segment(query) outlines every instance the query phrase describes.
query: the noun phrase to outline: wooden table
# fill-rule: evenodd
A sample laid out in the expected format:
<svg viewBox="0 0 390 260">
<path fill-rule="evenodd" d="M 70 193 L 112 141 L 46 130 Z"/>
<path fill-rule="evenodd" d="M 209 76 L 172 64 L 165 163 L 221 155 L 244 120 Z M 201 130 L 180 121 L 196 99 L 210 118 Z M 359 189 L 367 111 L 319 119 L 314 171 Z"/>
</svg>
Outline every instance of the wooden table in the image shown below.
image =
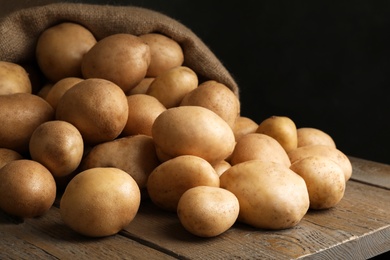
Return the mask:
<svg viewBox="0 0 390 260">
<path fill-rule="evenodd" d="M 255 229 L 243 224 L 237 223 L 229 230 L 220 236 L 208 239 L 195 237 L 184 230 L 175 214 L 162 211 L 148 201 L 144 201 L 134 221 L 124 230 L 117 235 L 104 238 L 94 239 L 80 236 L 64 225 L 60 217 L 58 207 L 54 206 L 42 217 L 18 221 L 0 212 L 0 259 L 304 259 L 308 258 L 323 259 L 366 259 L 390 250 L 390 165 L 350 157 L 353 167 L 353 177 L 347 184 L 345 195 L 341 202 L 333 209 L 321 211 L 310 211 L 296 227 L 281 231 L 267 231 Z"/>
</svg>

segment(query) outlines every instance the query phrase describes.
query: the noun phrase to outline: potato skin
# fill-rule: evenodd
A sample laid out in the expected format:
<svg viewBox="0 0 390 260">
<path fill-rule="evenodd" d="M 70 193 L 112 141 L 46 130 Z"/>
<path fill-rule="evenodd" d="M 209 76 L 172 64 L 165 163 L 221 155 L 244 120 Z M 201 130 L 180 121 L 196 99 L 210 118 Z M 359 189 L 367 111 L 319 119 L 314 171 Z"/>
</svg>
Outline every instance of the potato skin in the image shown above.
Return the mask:
<svg viewBox="0 0 390 260">
<path fill-rule="evenodd" d="M 235 136 L 235 140 L 237 141 L 243 136 L 250 133 L 255 133 L 258 127 L 258 125 L 254 120 L 247 117 L 242 116 L 238 116 L 233 126 L 233 131 Z"/>
<path fill-rule="evenodd" d="M 4 61 L 0 61 L 0 95 L 4 95 L 18 93 L 32 93 L 32 85 L 28 74 L 26 70 L 21 66 L 17 64 L 9 62 Z"/>
<path fill-rule="evenodd" d="M 336 148 L 336 146 L 335 142 L 331 136 L 320 129 L 308 127 L 302 127 L 297 129 L 298 141 L 298 147 L 313 145 L 327 145 Z"/>
<path fill-rule="evenodd" d="M 17 152 L 13 150 L 5 148 L 0 148 L 0 169 L 9 162 L 16 160 L 23 159 L 23 156 Z"/>
</svg>

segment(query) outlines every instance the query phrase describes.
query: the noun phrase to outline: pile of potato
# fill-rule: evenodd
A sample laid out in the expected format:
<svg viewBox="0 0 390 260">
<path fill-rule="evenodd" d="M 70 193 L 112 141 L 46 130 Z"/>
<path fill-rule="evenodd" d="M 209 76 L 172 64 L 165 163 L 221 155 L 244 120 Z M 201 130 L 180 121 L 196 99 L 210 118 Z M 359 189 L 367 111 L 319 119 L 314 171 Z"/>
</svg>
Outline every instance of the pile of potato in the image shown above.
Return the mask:
<svg viewBox="0 0 390 260">
<path fill-rule="evenodd" d="M 193 234 L 202 237 L 212 237 L 222 234 L 238 221 L 258 228 L 276 230 L 289 228 L 298 224 L 309 209 L 326 209 L 336 206 L 343 197 L 346 183 L 352 175 L 352 166 L 347 156 L 337 149 L 334 140 L 323 131 L 313 128 L 297 128 L 293 121 L 285 116 L 272 116 L 259 123 L 240 115 L 240 100 L 228 87 L 212 79 L 201 81 L 193 70 L 185 65 L 185 59 L 180 44 L 161 34 L 151 33 L 142 35 L 114 34 L 99 40 L 85 27 L 71 22 L 64 22 L 47 29 L 40 35 L 36 47 L 36 61 L 45 81 L 36 86 L 26 68 L 10 62 L 0 61 L 0 192 L 0 209 L 8 214 L 22 218 L 40 216 L 50 209 L 58 194 L 60 201 L 60 211 L 63 222 L 77 232 L 86 236 L 101 237 L 115 234 L 128 225 L 135 217 L 142 201 L 149 200 L 163 210 L 175 212 L 184 228 Z"/>
</svg>

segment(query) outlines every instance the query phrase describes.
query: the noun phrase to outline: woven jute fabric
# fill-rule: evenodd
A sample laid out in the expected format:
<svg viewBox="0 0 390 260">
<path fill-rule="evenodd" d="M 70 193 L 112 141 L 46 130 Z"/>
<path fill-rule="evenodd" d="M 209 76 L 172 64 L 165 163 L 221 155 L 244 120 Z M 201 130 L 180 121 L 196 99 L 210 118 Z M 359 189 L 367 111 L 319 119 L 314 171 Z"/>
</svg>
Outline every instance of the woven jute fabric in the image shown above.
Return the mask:
<svg viewBox="0 0 390 260">
<path fill-rule="evenodd" d="M 189 67 L 195 71 L 201 80 L 215 80 L 226 85 L 238 96 L 239 89 L 234 79 L 221 62 L 204 42 L 190 29 L 176 20 L 162 13 L 152 10 L 144 8 L 132 6 L 121 6 L 73 3 L 56 3 L 46 5 L 27 8 L 16 11 L 4 17 L 0 22 L 0 60 L 18 63 L 23 63 L 31 61 L 35 58 L 35 48 L 38 37 L 44 30 L 52 26 L 65 21 L 74 22 L 82 25 L 89 29 L 95 36 L 97 40 L 116 33 L 126 33 L 137 35 L 154 32 L 163 34 L 170 37 L 181 45 L 183 49 L 185 58 L 184 65 Z"/>
</svg>

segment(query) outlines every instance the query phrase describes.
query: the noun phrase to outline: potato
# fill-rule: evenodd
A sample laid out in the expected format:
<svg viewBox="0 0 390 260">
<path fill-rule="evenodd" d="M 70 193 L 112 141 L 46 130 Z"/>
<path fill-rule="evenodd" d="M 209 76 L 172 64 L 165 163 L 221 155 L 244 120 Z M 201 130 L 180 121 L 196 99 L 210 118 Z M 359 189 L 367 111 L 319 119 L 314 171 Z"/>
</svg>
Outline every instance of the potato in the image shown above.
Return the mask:
<svg viewBox="0 0 390 260">
<path fill-rule="evenodd" d="M 198 87 L 198 78 L 195 72 L 191 69 L 185 66 L 178 66 L 164 72 L 155 78 L 147 90 L 146 94 L 150 95 L 158 99 L 166 108 L 170 108 L 178 106 L 186 94 Z"/>
<path fill-rule="evenodd" d="M 146 94 L 147 90 L 152 82 L 153 82 L 155 78 L 153 77 L 145 77 L 145 78 L 141 80 L 142 81 L 135 86 L 135 87 L 130 90 L 126 92 L 126 95 L 141 94 Z"/>
<path fill-rule="evenodd" d="M 38 96 L 28 93 L 14 93 L 16 94 L 0 95 L 0 121 L 2 125 L 0 128 L 0 147 L 13 150 L 22 154 L 28 152 L 29 140 L 34 130 L 41 124 L 54 118 L 54 110 L 45 100 Z"/>
<path fill-rule="evenodd" d="M 17 152 L 13 150 L 5 148 L 0 148 L 0 169 L 9 162 L 16 160 L 24 159 L 23 158 L 23 156 Z"/>
<path fill-rule="evenodd" d="M 219 176 L 221 176 L 225 171 L 231 167 L 231 164 L 225 160 L 222 160 L 222 161 L 215 163 L 212 165 Z"/>
<path fill-rule="evenodd" d="M 126 93 L 139 84 L 146 74 L 151 58 L 150 50 L 149 46 L 145 43 L 137 36 L 131 34 L 117 33 L 106 37 L 100 40 L 84 55 L 81 66 L 82 74 L 85 78 L 101 78 L 111 81 L 119 86 Z"/>
<path fill-rule="evenodd" d="M 256 159 L 259 160 L 272 162 L 279 163 L 287 167 L 291 165 L 289 158 L 287 154 L 281 145 L 273 138 L 267 135 L 258 133 L 253 133 L 242 136 L 236 144 L 233 152 L 230 158 L 230 163 L 233 165 L 243 162 Z"/>
<path fill-rule="evenodd" d="M 29 142 L 29 150 L 31 158 L 45 166 L 52 174 L 55 178 L 67 176 L 77 169 L 81 161 L 84 150 L 84 145 L 82 137 L 80 133 L 76 127 L 69 123 L 64 121 L 55 120 L 43 123 L 34 130 Z"/>
<path fill-rule="evenodd" d="M 148 177 L 150 174 L 160 163 L 156 155 L 154 143 L 150 136 L 142 135 L 135 135 L 117 139 L 94 146 L 82 161 L 80 169 L 85 170 L 96 167 L 113 167 L 121 169 L 131 175 L 141 190 L 145 188 Z"/>
<path fill-rule="evenodd" d="M 0 61 L 0 95 L 4 95 L 18 93 L 32 93 L 32 85 L 27 72 L 23 67 L 17 64 L 9 62 L 4 61 Z"/>
<path fill-rule="evenodd" d="M 180 104 L 182 106 L 201 106 L 210 109 L 218 115 L 228 123 L 232 128 L 236 120 L 239 115 L 240 111 L 240 103 L 236 95 L 225 85 L 214 80 L 209 80 L 202 83 L 196 88 L 184 96 Z"/>
<path fill-rule="evenodd" d="M 181 66 L 184 61 L 184 55 L 183 51 L 181 47 L 177 42 L 170 38 L 162 34 L 158 33 L 147 33 L 139 36 L 143 41 L 149 45 L 151 54 L 151 60 L 145 77 L 155 77 L 159 75 L 165 71 L 170 69 L 174 67 Z"/>
<path fill-rule="evenodd" d="M 297 134 L 297 129 L 295 124 L 293 120 L 288 117 L 284 116 L 271 116 L 260 123 L 255 133 L 260 133 L 268 135 L 272 137 L 279 142 L 286 152 L 288 152 L 296 148 L 298 143 Z"/>
<path fill-rule="evenodd" d="M 165 159 L 175 157 L 181 155 L 195 155 L 205 159 L 212 164 L 225 159 L 232 153 L 235 145 L 234 135 L 232 130 L 228 124 L 219 116 L 210 110 L 203 107 L 195 106 L 182 106 L 168 109 L 160 114 L 156 119 L 152 127 L 152 136 L 156 145 L 156 149 L 161 152 L 157 154 L 164 154 Z"/>
<path fill-rule="evenodd" d="M 291 165 L 290 169 L 297 173 L 304 179 L 308 189 L 311 209 L 328 209 L 335 206 L 340 202 L 344 195 L 346 183 L 342 168 L 338 164 L 328 157 L 322 156 L 309 156 L 295 162 Z"/>
<path fill-rule="evenodd" d="M 82 77 L 81 69 L 81 65 L 83 57 L 96 43 L 96 40 L 93 34 L 86 28 L 78 24 L 70 22 L 64 22 L 51 27 L 42 32 L 38 39 L 36 46 L 36 59 L 41 70 L 46 77 L 53 83 L 67 77 Z"/>
<path fill-rule="evenodd" d="M 178 217 L 181 223 L 186 230 L 195 235 L 201 237 L 214 237 L 219 235 L 228 230 L 236 221 L 239 213 L 239 203 L 237 197 L 228 190 L 217 187 L 200 186 L 189 189 L 182 195 L 178 203 L 177 210 Z"/>
<path fill-rule="evenodd" d="M 288 156 L 292 164 L 297 161 L 310 156 L 324 156 L 329 158 L 335 161 L 343 170 L 345 178 L 345 182 L 349 180 L 352 174 L 353 168 L 352 170 L 352 165 L 349 159 L 343 152 L 336 148 L 326 145 L 311 145 L 309 146 L 305 146 L 297 148 L 289 152 Z"/>
<path fill-rule="evenodd" d="M 65 224 L 73 230 L 80 234 L 90 237 L 103 237 L 113 235 L 117 233 L 129 224 L 135 217 L 140 205 L 140 191 L 134 179 L 128 174 L 120 169 L 109 167 L 102 168 L 96 167 L 79 173 L 68 184 L 60 200 L 60 215 Z"/>
<path fill-rule="evenodd" d="M 44 99 L 55 109 L 57 108 L 57 105 L 64 93 L 76 84 L 84 80 L 85 79 L 74 77 L 68 77 L 60 80 L 53 84 Z"/>
<path fill-rule="evenodd" d="M 56 119 L 69 122 L 75 126 L 80 132 L 85 142 L 89 144 L 95 144 L 112 140 L 119 136 L 126 124 L 128 116 L 128 105 L 126 96 L 120 87 L 110 81 L 102 79 L 86 79 L 76 84 L 65 93 L 59 101 L 56 110 Z"/>
<path fill-rule="evenodd" d="M 128 117 L 127 122 L 121 134 L 125 136 L 139 134 L 144 134 L 150 136 L 152 135 L 152 126 L 155 120 L 160 114 L 166 110 L 166 109 L 162 103 L 152 96 L 144 94 L 136 94 L 127 96 L 128 106 L 129 106 Z"/>
<path fill-rule="evenodd" d="M 52 83 L 47 83 L 45 84 L 37 91 L 36 95 L 37 95 L 42 98 L 46 100 L 47 95 L 51 89 L 53 85 Z"/>
<path fill-rule="evenodd" d="M 277 163 L 267 161 L 251 160 L 233 166 L 221 175 L 220 180 L 220 187 L 229 190 L 238 198 L 240 209 L 238 221 L 245 223 L 257 228 L 276 230 L 290 228 L 298 224 L 304 216 L 309 208 L 309 194 L 304 179 L 284 165 Z"/>
<path fill-rule="evenodd" d="M 189 189 L 198 186 L 206 186 L 219 187 L 219 177 L 210 163 L 200 157 L 191 155 L 183 155 L 164 162 L 155 168 L 149 176 L 147 183 L 147 190 L 150 198 L 154 204 L 163 209 L 169 211 L 176 211 L 179 200 L 183 193 Z"/>
<path fill-rule="evenodd" d="M 336 145 L 332 137 L 328 134 L 321 130 L 316 128 L 306 127 L 302 127 L 297 129 L 298 143 L 298 147 L 306 146 L 311 145 L 327 145 L 336 148 Z"/>
<path fill-rule="evenodd" d="M 233 126 L 233 131 L 235 136 L 235 140 L 237 141 L 243 136 L 250 133 L 255 133 L 259 125 L 253 120 L 247 117 L 242 116 L 238 116 Z"/>
<path fill-rule="evenodd" d="M 13 216 L 25 218 L 30 218 L 40 216 L 47 212 L 53 204 L 56 196 L 56 183 L 51 173 L 42 165 L 36 161 L 25 159 L 15 160 L 8 163 L 0 169 L 0 209 Z"/>
</svg>

